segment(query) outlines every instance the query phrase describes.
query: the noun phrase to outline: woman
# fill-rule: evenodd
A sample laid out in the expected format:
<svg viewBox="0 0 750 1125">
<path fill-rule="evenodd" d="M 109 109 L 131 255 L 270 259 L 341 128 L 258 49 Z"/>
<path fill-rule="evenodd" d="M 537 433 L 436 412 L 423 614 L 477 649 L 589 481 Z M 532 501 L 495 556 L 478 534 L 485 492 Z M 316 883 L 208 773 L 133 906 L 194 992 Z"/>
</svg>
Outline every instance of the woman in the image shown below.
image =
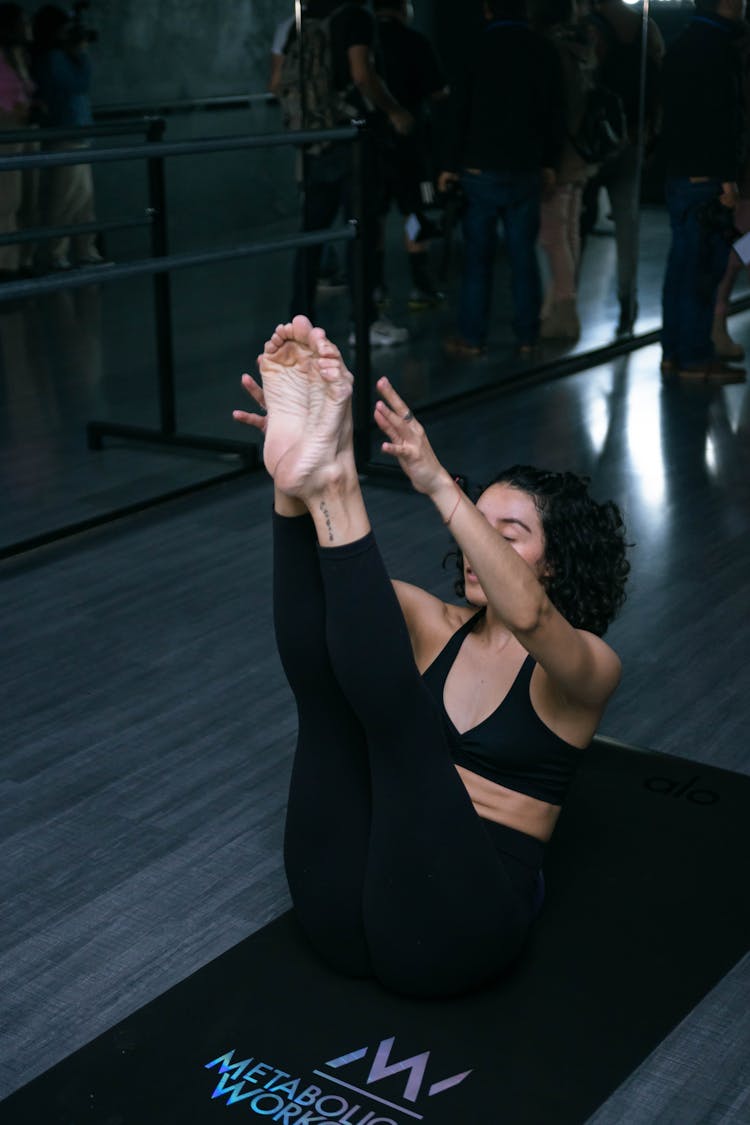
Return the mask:
<svg viewBox="0 0 750 1125">
<path fill-rule="evenodd" d="M 46 4 L 35 13 L 32 21 L 33 35 L 32 71 L 44 111 L 41 123 L 47 127 L 67 129 L 93 125 L 90 94 L 92 68 L 88 50 L 90 35 L 67 11 L 57 5 Z M 42 208 L 44 225 L 57 228 L 95 222 L 95 196 L 91 164 L 82 161 L 78 164 L 47 168 L 42 179 Z M 48 240 L 45 258 L 53 271 L 66 271 L 74 264 L 84 266 L 112 265 L 99 254 L 96 234 L 85 233 Z M 46 152 L 64 152 L 80 149 L 83 154 L 90 141 L 68 141 L 57 144 L 47 144 Z M 69 258 L 72 250 L 75 262 Z"/>
<path fill-rule="evenodd" d="M 29 76 L 26 62 L 26 42 L 28 37 L 25 12 L 17 3 L 1 3 L 0 8 L 0 130 L 15 131 L 28 127 L 34 86 Z M 20 170 L 0 171 L 0 233 L 7 234 L 13 233 L 19 229 L 19 213 L 22 209 L 24 177 Z M 20 267 L 26 260 L 21 244 L 0 245 L 0 280 L 13 280 L 18 277 Z M 0 154 L 7 156 L 23 153 L 26 146 L 17 143 L 2 145 Z"/>
<path fill-rule="evenodd" d="M 415 488 L 431 499 L 461 549 L 469 607 L 449 604 L 410 584 L 390 583 L 373 539 L 356 472 L 352 446 L 351 398 L 353 380 L 335 346 L 303 316 L 276 329 L 259 360 L 263 389 L 247 374 L 242 384 L 268 416 L 235 411 L 234 418 L 265 431 L 264 462 L 274 481 L 274 613 L 279 653 L 298 707 L 299 735 L 290 788 L 284 858 L 295 911 L 312 945 L 336 970 L 353 975 L 374 975 L 390 990 L 421 997 L 462 993 L 492 979 L 518 955 L 537 909 L 542 852 L 556 822 L 563 791 L 620 678 L 619 658 L 598 636 L 567 621 L 545 591 L 550 588 L 601 628 L 622 600 L 626 567 L 620 518 L 613 505 L 595 506 L 575 478 L 541 473 L 538 498 L 505 479 L 488 487 L 474 506 L 436 459 L 423 430 L 386 379 L 379 380 L 375 420 L 388 438 L 381 448 L 397 459 Z M 545 492 L 562 479 L 563 509 L 550 523 Z M 547 551 L 545 520 L 561 543 Z"/>
<path fill-rule="evenodd" d="M 565 101 L 566 137 L 555 173 L 555 188 L 541 199 L 540 244 L 547 257 L 550 277 L 542 313 L 541 338 L 556 340 L 577 340 L 581 329 L 577 307 L 577 278 L 580 261 L 580 217 L 584 186 L 596 170 L 596 166 L 588 163 L 574 142 L 583 122 L 587 94 L 594 86 L 596 59 L 593 42 L 578 22 L 577 0 L 538 0 L 532 7 L 536 29 L 547 37 L 557 51 L 563 77 Z"/>
</svg>

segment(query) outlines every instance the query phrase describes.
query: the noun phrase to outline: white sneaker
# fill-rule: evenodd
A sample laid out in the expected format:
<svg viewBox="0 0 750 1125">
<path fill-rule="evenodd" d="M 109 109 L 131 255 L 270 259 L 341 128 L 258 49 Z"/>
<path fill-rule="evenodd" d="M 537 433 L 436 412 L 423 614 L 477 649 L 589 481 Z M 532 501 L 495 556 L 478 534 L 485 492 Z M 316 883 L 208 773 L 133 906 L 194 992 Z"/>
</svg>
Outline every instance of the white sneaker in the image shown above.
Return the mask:
<svg viewBox="0 0 750 1125">
<path fill-rule="evenodd" d="M 397 345 L 407 342 L 409 338 L 409 331 L 404 327 L 398 327 L 385 318 L 379 318 L 370 325 L 369 332 L 369 342 L 372 347 Z M 348 341 L 350 346 L 355 346 L 355 333 L 351 330 Z"/>
<path fill-rule="evenodd" d="M 370 325 L 369 337 L 371 346 L 390 346 L 404 343 L 409 340 L 409 332 L 407 328 L 396 326 L 388 318 L 381 317 Z"/>
<path fill-rule="evenodd" d="M 381 317 L 370 325 L 369 337 L 371 346 L 390 346 L 404 343 L 409 340 L 409 332 L 407 328 L 398 326 L 385 317 Z"/>
</svg>

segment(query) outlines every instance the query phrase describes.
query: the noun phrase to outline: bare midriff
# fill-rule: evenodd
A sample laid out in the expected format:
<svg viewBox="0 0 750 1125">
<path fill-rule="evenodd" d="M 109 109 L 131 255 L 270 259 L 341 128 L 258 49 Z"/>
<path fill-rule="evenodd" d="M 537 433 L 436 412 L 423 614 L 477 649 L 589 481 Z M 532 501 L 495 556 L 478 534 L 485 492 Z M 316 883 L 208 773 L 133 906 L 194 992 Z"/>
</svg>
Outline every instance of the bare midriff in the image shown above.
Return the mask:
<svg viewBox="0 0 750 1125">
<path fill-rule="evenodd" d="M 484 819 L 491 820 L 546 842 L 551 838 L 561 807 L 512 790 L 457 765 L 456 768 L 465 786 L 477 814 Z"/>
</svg>

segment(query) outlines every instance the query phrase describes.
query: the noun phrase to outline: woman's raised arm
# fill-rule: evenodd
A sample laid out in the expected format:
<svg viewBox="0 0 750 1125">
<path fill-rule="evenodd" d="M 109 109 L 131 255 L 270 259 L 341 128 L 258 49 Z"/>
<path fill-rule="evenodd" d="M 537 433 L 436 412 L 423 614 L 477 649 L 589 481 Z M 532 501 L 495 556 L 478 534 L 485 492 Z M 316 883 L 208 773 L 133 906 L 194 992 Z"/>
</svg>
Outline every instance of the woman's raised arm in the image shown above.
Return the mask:
<svg viewBox="0 0 750 1125">
<path fill-rule="evenodd" d="M 492 526 L 439 462 L 422 427 L 388 381 L 381 378 L 376 386 L 383 398 L 376 406 L 375 419 L 388 438 L 381 448 L 396 458 L 417 491 L 429 496 L 464 554 L 469 557 L 490 608 L 542 666 L 567 704 L 600 711 L 620 680 L 620 662 L 613 650 L 595 634 L 573 627 L 551 602 L 540 578 L 499 529 Z"/>
</svg>

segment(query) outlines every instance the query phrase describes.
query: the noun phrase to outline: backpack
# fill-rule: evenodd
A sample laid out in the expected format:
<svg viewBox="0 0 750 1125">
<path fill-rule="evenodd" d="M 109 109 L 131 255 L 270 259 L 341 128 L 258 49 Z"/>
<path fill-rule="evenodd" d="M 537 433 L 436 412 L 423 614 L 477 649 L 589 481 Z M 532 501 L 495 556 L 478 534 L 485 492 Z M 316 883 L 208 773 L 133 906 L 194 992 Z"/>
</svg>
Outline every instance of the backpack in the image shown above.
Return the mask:
<svg viewBox="0 0 750 1125">
<path fill-rule="evenodd" d="M 336 89 L 330 23 L 340 9 L 337 8 L 325 18 L 303 17 L 301 37 L 292 26 L 284 51 L 279 94 L 284 128 L 292 131 L 330 129 L 360 115 L 355 102 L 353 84 L 342 90 Z M 309 153 L 318 154 L 328 148 L 333 142 L 327 141 L 306 146 Z"/>
<path fill-rule="evenodd" d="M 600 164 L 618 154 L 628 141 L 628 127 L 626 114 L 622 99 L 619 94 L 610 88 L 598 82 L 587 93 L 581 123 L 575 135 L 570 137 L 572 144 L 581 157 L 589 164 Z"/>
</svg>

